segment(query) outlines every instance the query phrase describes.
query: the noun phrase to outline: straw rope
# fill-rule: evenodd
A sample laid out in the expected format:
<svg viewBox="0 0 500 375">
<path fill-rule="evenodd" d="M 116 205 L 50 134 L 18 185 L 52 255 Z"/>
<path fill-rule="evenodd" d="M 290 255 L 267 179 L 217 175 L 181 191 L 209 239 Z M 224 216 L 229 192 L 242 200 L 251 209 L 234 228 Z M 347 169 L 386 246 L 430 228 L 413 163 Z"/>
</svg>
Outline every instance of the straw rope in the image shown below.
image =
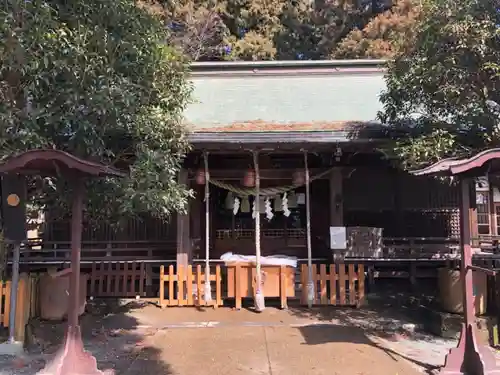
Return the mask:
<svg viewBox="0 0 500 375">
<path fill-rule="evenodd" d="M 256 196 L 256 188 L 244 188 L 231 184 L 225 183 L 219 180 L 210 179 L 209 182 L 215 186 L 229 191 L 235 194 L 240 197 Z M 306 184 L 305 182 L 300 184 L 294 184 L 285 186 L 260 189 L 259 194 L 261 196 L 270 197 L 274 196 L 278 194 L 282 194 L 300 187 Z M 332 168 L 313 176 L 310 179 L 310 183 L 315 180 L 321 178 L 331 172 L 334 169 Z"/>
</svg>

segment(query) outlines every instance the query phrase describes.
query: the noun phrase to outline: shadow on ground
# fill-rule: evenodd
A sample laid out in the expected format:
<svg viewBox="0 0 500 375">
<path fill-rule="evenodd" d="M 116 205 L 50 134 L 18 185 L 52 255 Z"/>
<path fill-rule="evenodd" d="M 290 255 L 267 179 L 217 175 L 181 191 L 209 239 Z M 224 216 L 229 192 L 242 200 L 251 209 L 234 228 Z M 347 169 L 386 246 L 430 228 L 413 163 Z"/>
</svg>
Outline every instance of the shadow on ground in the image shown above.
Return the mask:
<svg viewBox="0 0 500 375">
<path fill-rule="evenodd" d="M 92 311 L 81 317 L 82 335 L 86 350 L 90 351 L 96 358 L 99 370 L 114 370 L 116 375 L 157 374 L 174 374 L 171 366 L 162 360 L 160 350 L 154 346 L 153 338 L 157 331 L 152 329 L 145 329 L 140 327 L 136 318 L 127 314 L 131 310 L 142 307 L 134 302 L 124 306 L 118 306 L 111 308 L 107 306 L 106 311 Z M 54 356 L 61 347 L 63 340 L 66 326 L 66 322 L 54 322 L 35 320 L 30 323 L 31 329 L 30 341 L 28 345 L 28 355 L 24 361 L 13 361 L 16 368 L 15 374 L 34 374 L 45 366 Z"/>
<path fill-rule="evenodd" d="M 395 283 L 391 282 L 376 282 L 376 289 L 366 296 L 363 306 L 358 309 L 353 308 L 333 307 L 305 309 L 298 306 L 290 306 L 290 313 L 299 318 L 314 319 L 320 321 L 330 321 L 335 320 L 342 324 L 360 326 L 373 331 L 381 330 L 406 332 L 413 330 L 409 326 L 418 326 L 422 327 L 428 324 L 428 314 L 423 312 L 436 307 L 437 298 L 434 294 L 437 287 L 433 284 L 421 285 L 419 290 L 411 290 L 410 286 L 403 282 Z"/>
<path fill-rule="evenodd" d="M 304 339 L 305 345 L 322 345 L 330 343 L 351 343 L 355 344 L 368 345 L 384 352 L 395 361 L 399 359 L 403 359 L 416 365 L 422 369 L 428 374 L 434 374 L 439 367 L 418 361 L 379 344 L 371 337 L 369 332 L 362 328 L 353 326 L 325 324 L 317 324 L 308 326 L 298 327 Z M 388 333 L 376 332 L 377 335 L 384 336 L 390 335 Z"/>
</svg>

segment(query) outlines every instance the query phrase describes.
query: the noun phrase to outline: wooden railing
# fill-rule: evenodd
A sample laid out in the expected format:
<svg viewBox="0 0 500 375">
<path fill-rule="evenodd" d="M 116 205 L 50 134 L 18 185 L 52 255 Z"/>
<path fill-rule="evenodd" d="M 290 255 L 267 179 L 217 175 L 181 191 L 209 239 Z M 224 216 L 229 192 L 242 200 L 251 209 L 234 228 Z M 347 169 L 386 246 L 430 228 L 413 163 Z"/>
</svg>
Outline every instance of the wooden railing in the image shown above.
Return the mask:
<svg viewBox="0 0 500 375">
<path fill-rule="evenodd" d="M 160 267 L 160 281 L 159 304 L 161 307 L 172 306 L 213 306 L 215 307 L 223 305 L 222 296 L 222 288 L 221 265 L 215 265 L 215 272 L 211 272 L 209 277 L 211 284 L 211 289 L 212 293 L 211 300 L 207 302 L 204 297 L 204 289 L 205 275 L 204 270 L 201 265 L 197 265 L 194 269 L 190 264 L 187 268 L 178 265 L 176 271 L 171 264 L 166 273 L 164 265 Z"/>
<path fill-rule="evenodd" d="M 176 245 L 175 241 L 162 241 L 158 242 L 152 241 L 115 241 L 111 242 L 103 241 L 94 241 L 92 242 L 83 242 L 81 249 L 81 258 L 83 262 L 100 261 L 124 261 L 145 260 L 150 261 L 175 259 L 176 249 Z M 22 246 L 20 263 L 32 263 L 69 262 L 71 253 L 71 242 L 51 242 L 39 240 L 31 240 Z"/>
<path fill-rule="evenodd" d="M 448 238 L 431 238 L 427 237 L 421 238 L 413 237 L 415 238 L 383 238 L 383 245 L 382 258 L 387 259 L 441 259 L 456 255 L 459 252 L 458 239 Z"/>
<path fill-rule="evenodd" d="M 313 305 L 361 306 L 364 302 L 365 296 L 365 279 L 364 266 L 360 264 L 359 265 L 351 264 L 329 264 L 331 265 L 322 264 L 318 266 L 313 264 L 312 267 L 312 279 L 315 291 L 313 299 Z M 308 305 L 308 276 L 309 270 L 307 264 L 301 265 L 301 304 Z"/>
<path fill-rule="evenodd" d="M 105 297 L 138 298 L 146 297 L 145 287 L 149 277 L 152 277 L 146 273 L 146 266 L 144 262 L 94 262 L 90 273 L 88 295 L 92 297 Z"/>
</svg>

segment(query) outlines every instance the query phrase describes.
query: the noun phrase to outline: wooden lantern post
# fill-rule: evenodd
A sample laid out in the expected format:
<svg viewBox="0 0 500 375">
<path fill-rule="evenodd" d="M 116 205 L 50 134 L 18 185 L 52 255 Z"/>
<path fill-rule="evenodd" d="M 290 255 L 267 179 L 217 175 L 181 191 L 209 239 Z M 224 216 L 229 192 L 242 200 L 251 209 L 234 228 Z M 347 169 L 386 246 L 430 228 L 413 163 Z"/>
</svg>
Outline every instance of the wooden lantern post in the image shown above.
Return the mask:
<svg viewBox="0 0 500 375">
<path fill-rule="evenodd" d="M 205 188 L 205 275 L 204 294 L 204 298 L 206 302 L 211 301 L 210 267 L 209 254 L 210 242 L 210 181 L 208 159 L 208 152 L 204 152 Z"/>
<path fill-rule="evenodd" d="M 472 272 L 477 271 L 489 274 L 496 274 L 493 270 L 473 266 L 472 262 L 473 254 L 469 212 L 471 201 L 471 189 L 474 177 L 483 175 L 486 167 L 492 174 L 500 172 L 498 161 L 500 161 L 500 148 L 487 150 L 467 159 L 445 159 L 425 168 L 412 172 L 412 174 L 420 176 L 425 175 L 444 175 L 458 177 L 460 184 L 460 233 L 461 255 L 461 282 L 462 286 L 464 315 L 459 342 L 456 348 L 451 349 L 446 357 L 444 366 L 439 374 L 448 375 L 458 375 L 462 374 L 473 375 L 487 375 L 500 374 L 500 368 L 492 351 L 477 341 L 476 330 Z"/>
<path fill-rule="evenodd" d="M 26 174 L 57 177 L 64 179 L 71 183 L 73 192 L 71 235 L 71 272 L 69 296 L 68 326 L 63 348 L 56 355 L 53 361 L 49 362 L 39 374 L 54 375 L 100 375 L 113 372 L 107 371 L 103 372 L 98 370 L 95 358 L 89 353 L 85 351 L 81 336 L 81 331 L 78 320 L 80 269 L 80 259 L 82 230 L 83 200 L 85 193 L 85 178 L 104 176 L 112 176 L 121 177 L 125 175 L 115 169 L 102 164 L 83 160 L 63 151 L 51 149 L 29 151 L 10 157 L 0 167 L 0 173 L 13 174 Z"/>
</svg>

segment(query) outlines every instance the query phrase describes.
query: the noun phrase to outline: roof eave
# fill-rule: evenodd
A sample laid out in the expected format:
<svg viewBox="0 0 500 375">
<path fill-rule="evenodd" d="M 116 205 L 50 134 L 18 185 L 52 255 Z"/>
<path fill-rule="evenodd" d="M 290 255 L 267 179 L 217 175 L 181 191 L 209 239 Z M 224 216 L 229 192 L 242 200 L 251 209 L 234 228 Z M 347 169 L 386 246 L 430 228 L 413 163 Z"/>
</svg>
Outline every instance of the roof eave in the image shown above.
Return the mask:
<svg viewBox="0 0 500 375">
<path fill-rule="evenodd" d="M 350 132 L 342 131 L 338 131 L 334 132 L 330 131 L 290 131 L 288 132 L 196 132 L 189 135 L 190 142 L 194 144 L 208 144 L 212 143 L 223 144 L 245 144 L 249 145 L 262 144 L 324 144 L 347 143 L 367 143 L 375 141 L 380 139 L 374 138 L 353 138 Z"/>
</svg>

